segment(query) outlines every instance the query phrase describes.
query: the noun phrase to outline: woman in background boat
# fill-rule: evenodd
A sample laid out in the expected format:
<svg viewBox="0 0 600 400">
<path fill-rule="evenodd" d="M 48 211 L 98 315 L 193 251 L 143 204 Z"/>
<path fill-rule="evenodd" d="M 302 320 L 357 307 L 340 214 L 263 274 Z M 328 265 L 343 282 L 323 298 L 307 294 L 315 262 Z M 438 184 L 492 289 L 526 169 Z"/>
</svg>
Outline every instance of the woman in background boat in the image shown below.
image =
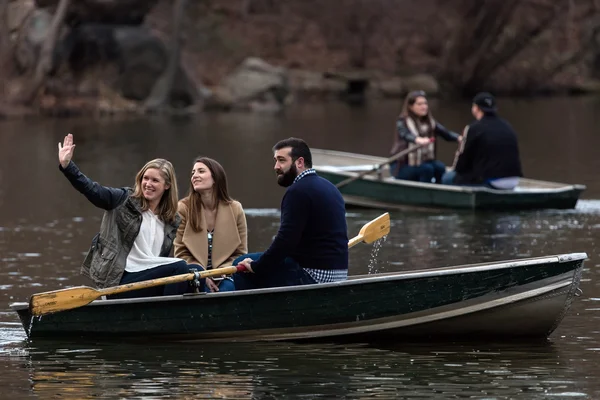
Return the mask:
<svg viewBox="0 0 600 400">
<path fill-rule="evenodd" d="M 397 179 L 425 182 L 429 183 L 434 182 L 441 183 L 441 178 L 445 171 L 445 164 L 436 159 L 436 143 L 433 139 L 438 135 L 449 141 L 460 142 L 461 136 L 447 129 L 433 118 L 430 112 L 426 95 L 424 91 L 414 91 L 407 94 L 402 111 L 397 121 L 393 145 L 391 151 L 392 156 L 404 150 L 422 146 L 396 161 L 390 163 L 390 174 Z"/>
<path fill-rule="evenodd" d="M 173 242 L 180 219 L 177 213 L 177 203 L 178 197 L 176 177 L 172 164 L 165 159 L 155 159 L 147 163 L 136 175 L 134 188 L 113 188 L 103 186 L 85 176 L 71 160 L 73 155 L 75 146 L 72 135 L 68 134 L 58 146 L 59 168 L 74 187 L 96 206 L 105 210 L 99 233 L 95 237 L 81 268 L 82 274 L 93 280 L 96 286 L 101 288 L 188 273 L 193 266 L 180 259 L 170 257 Z M 117 298 L 169 295 L 181 294 L 195 291 L 188 281 L 137 290 L 112 296 Z"/>
<path fill-rule="evenodd" d="M 175 239 L 175 256 L 183 259 L 189 263 L 198 264 L 207 269 L 217 268 L 231 265 L 234 259 L 247 253 L 247 228 L 245 215 L 241 203 L 232 199 L 229 195 L 226 174 L 222 166 L 215 160 L 205 157 L 200 157 L 194 160 L 191 176 L 189 193 L 187 197 L 179 201 L 178 210 L 182 220 Z M 206 278 L 206 291 L 234 291 L 235 287 L 231 277 L 222 277 L 218 279 Z"/>
</svg>

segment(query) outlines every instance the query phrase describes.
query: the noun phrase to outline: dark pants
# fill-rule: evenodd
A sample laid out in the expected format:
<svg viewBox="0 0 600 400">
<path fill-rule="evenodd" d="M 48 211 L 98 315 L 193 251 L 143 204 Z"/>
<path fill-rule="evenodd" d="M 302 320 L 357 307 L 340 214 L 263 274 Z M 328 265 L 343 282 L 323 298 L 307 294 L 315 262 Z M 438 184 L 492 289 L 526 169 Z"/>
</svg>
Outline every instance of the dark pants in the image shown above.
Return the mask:
<svg viewBox="0 0 600 400">
<path fill-rule="evenodd" d="M 437 183 L 441 183 L 442 177 L 445 171 L 445 164 L 438 160 L 430 160 L 432 161 L 427 161 L 417 166 L 403 165 L 395 176 L 396 179 L 400 179 L 413 181 L 417 181 L 429 183 L 435 182 Z M 396 163 L 390 164 L 391 171 L 395 171 Z"/>
<path fill-rule="evenodd" d="M 242 272 L 235 273 L 233 276 L 236 290 L 241 290 L 263 288 L 314 284 L 317 282 L 293 259 L 289 257 L 284 259 L 281 265 L 276 265 L 270 266 L 256 273 Z M 256 261 L 263 253 L 251 253 L 246 255 L 241 256 L 234 260 L 233 265 L 236 265 L 246 258 L 250 258 Z"/>
<path fill-rule="evenodd" d="M 133 273 L 125 271 L 121 279 L 120 284 L 126 284 L 190 273 L 190 269 L 195 268 L 200 271 L 204 269 L 200 265 L 188 264 L 184 261 L 180 261 L 174 263 L 163 265 L 142 271 Z M 120 298 L 130 298 L 160 296 L 175 295 L 195 292 L 195 288 L 190 280 L 182 282 L 165 285 L 157 286 L 126 292 L 110 296 L 111 299 Z M 201 284 L 200 291 L 204 293 L 205 279 L 200 279 Z"/>
</svg>

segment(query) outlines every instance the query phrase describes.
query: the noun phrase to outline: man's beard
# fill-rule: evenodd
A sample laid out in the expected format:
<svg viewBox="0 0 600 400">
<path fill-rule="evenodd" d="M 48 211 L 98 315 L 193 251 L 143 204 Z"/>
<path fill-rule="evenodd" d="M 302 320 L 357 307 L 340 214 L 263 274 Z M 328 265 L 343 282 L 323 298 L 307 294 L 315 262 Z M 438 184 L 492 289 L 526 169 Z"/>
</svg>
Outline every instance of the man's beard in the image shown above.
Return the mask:
<svg viewBox="0 0 600 400">
<path fill-rule="evenodd" d="M 295 164 L 292 164 L 288 171 L 284 173 L 277 176 L 277 181 L 280 186 L 285 187 L 289 187 L 294 181 L 298 174 L 298 172 Z"/>
</svg>

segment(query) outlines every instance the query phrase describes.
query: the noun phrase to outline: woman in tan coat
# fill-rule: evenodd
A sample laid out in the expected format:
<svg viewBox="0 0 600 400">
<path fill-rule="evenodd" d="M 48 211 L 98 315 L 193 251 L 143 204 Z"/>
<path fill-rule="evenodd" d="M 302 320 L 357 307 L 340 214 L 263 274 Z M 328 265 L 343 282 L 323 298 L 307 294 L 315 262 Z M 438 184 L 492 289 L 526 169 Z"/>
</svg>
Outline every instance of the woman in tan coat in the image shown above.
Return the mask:
<svg viewBox="0 0 600 400">
<path fill-rule="evenodd" d="M 174 244 L 175 257 L 181 258 L 187 262 L 200 265 L 207 270 L 230 265 L 234 259 L 247 253 L 247 228 L 245 214 L 241 204 L 230 197 L 228 193 L 227 177 L 223 167 L 215 160 L 205 157 L 199 157 L 194 161 L 190 183 L 190 190 L 187 197 L 179 201 L 178 212 L 182 219 L 178 229 Z M 217 292 L 234 290 L 233 281 L 229 277 L 206 279 L 206 291 Z"/>
</svg>

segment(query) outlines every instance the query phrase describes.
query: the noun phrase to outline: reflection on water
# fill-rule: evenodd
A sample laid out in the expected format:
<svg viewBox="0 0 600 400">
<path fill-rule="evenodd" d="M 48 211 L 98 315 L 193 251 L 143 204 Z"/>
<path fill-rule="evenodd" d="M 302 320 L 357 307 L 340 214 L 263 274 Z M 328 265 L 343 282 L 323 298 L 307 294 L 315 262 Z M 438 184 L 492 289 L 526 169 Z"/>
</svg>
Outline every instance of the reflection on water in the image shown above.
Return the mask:
<svg viewBox="0 0 600 400">
<path fill-rule="evenodd" d="M 23 377 L 31 382 L 31 392 L 41 398 L 87 399 L 98 398 L 227 398 L 245 399 L 266 398 L 449 398 L 540 399 L 573 397 L 586 398 L 596 387 L 581 387 L 574 361 L 563 355 L 559 347 L 549 343 L 527 344 L 527 348 L 503 344 L 490 344 L 483 348 L 459 344 L 450 345 L 394 344 L 385 347 L 287 344 L 240 344 L 197 346 L 159 346 L 143 348 L 132 345 L 117 349 L 100 344 L 70 344 L 66 349 L 63 343 L 48 342 L 41 345 L 32 344 L 17 352 L 8 350 L 4 355 L 15 363 L 21 363 Z"/>
<path fill-rule="evenodd" d="M 599 101 L 581 98 L 576 100 L 502 101 L 502 111 L 519 131 L 525 173 L 538 178 L 589 185 L 576 210 L 496 213 L 445 210 L 391 212 L 391 234 L 375 248 L 361 243 L 350 250 L 350 274 L 396 271 L 584 251 L 589 255 L 580 284 L 583 292 L 549 341 L 541 343 L 481 344 L 426 344 L 390 343 L 385 346 L 306 345 L 289 343 L 185 345 L 60 342 L 28 342 L 15 314 L 6 309 L 9 302 L 26 300 L 32 293 L 89 283 L 79 275 L 81 260 L 100 224 L 101 213 L 71 188 L 57 170 L 56 143 L 68 132 L 74 133 L 77 146 L 75 161 L 91 178 L 112 186 L 131 185 L 135 173 L 149 158 L 164 157 L 172 160 L 180 176 L 178 185 L 182 195 L 187 191 L 189 162 L 200 153 L 219 159 L 228 173 L 231 195 L 242 202 L 247 213 L 250 251 L 265 250 L 277 231 L 282 190 L 276 185 L 271 163 L 271 146 L 279 139 L 290 136 L 306 137 L 311 146 L 386 156 L 399 102 L 373 104 L 356 112 L 339 104 L 301 107 L 282 116 L 234 114 L 208 115 L 188 120 L 151 119 L 140 121 L 34 120 L 0 122 L 0 303 L 6 306 L 0 309 L 0 398 L 52 398 L 75 399 L 102 398 L 234 398 L 238 399 L 321 398 L 425 398 L 530 399 L 600 398 L 600 295 L 597 240 L 600 224 L 600 188 L 597 179 L 600 161 L 596 154 L 600 139 L 597 134 Z M 433 102 L 438 119 L 456 131 L 469 121 L 468 104 Z M 381 214 L 381 210 L 348 209 L 348 237 L 355 237 L 363 225 Z M 440 158 L 450 163 L 455 149 L 452 144 L 440 143 Z"/>
</svg>

